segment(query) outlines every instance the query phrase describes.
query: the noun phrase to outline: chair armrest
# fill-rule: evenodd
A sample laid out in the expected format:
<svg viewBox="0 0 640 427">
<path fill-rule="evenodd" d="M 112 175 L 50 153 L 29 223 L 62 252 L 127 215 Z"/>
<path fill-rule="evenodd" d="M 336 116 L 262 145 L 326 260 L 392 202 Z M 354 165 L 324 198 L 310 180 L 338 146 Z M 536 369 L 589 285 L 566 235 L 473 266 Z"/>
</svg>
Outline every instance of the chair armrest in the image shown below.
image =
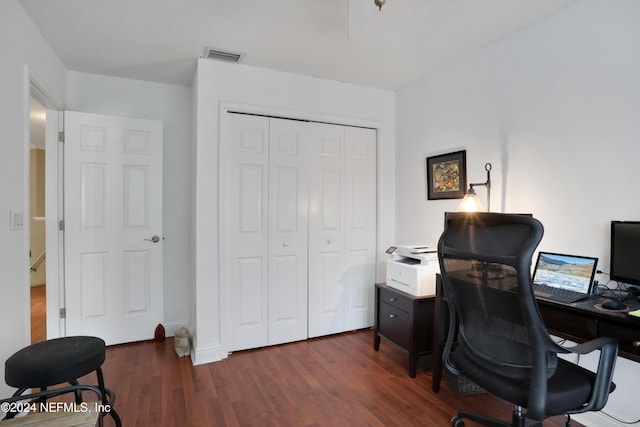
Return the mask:
<svg viewBox="0 0 640 427">
<path fill-rule="evenodd" d="M 583 343 L 577 344 L 574 346 L 568 347 L 560 346 L 564 349 L 571 353 L 577 354 L 581 355 L 590 353 L 595 350 L 600 349 L 608 345 L 614 344 L 617 349 L 617 340 L 613 338 L 609 337 L 599 337 Z"/>
<path fill-rule="evenodd" d="M 618 353 L 618 343 L 616 339 L 608 337 L 600 337 L 578 345 L 571 347 L 563 347 L 571 353 L 582 355 L 583 354 L 588 354 L 596 350 L 600 350 L 600 354 L 593 391 L 591 398 L 587 405 L 581 409 L 581 412 L 586 411 L 596 411 L 602 409 L 606 403 L 611 390 L 613 373 Z"/>
</svg>

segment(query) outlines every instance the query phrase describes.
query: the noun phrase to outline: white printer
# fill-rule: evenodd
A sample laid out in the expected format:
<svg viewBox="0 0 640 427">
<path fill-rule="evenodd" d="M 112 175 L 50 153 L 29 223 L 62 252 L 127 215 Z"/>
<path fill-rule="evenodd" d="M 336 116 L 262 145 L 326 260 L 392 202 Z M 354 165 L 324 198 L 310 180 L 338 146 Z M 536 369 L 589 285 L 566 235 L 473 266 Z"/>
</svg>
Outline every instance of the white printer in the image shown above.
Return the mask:
<svg viewBox="0 0 640 427">
<path fill-rule="evenodd" d="M 420 296 L 435 295 L 435 288 L 436 274 L 439 273 L 439 265 L 436 246 L 418 245 L 416 246 L 392 246 L 386 251 L 391 257 L 387 262 L 387 286 L 394 288 L 415 296 Z"/>
</svg>

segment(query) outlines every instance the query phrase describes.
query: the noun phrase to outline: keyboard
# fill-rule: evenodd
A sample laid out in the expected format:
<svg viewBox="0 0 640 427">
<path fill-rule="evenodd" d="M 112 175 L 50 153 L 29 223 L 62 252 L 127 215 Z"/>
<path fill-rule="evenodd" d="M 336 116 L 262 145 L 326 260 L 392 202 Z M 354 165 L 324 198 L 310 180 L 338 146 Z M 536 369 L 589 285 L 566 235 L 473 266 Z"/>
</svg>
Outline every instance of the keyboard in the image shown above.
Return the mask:
<svg viewBox="0 0 640 427">
<path fill-rule="evenodd" d="M 534 284 L 533 286 L 534 294 L 538 297 L 544 298 L 564 303 L 572 303 L 580 300 L 588 296 L 587 294 L 565 289 L 558 288 L 542 284 Z"/>
<path fill-rule="evenodd" d="M 614 299 L 619 300 L 621 301 L 625 299 L 629 296 L 629 292 L 624 290 L 614 289 L 607 289 L 600 291 L 599 295 L 604 298 Z"/>
</svg>

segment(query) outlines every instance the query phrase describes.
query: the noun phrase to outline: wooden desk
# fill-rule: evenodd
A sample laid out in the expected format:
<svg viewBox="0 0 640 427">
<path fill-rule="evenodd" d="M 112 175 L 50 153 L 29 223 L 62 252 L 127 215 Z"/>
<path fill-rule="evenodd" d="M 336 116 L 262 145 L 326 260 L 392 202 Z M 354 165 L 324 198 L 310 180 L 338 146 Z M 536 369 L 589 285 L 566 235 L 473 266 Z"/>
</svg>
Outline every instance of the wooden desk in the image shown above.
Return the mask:
<svg viewBox="0 0 640 427">
<path fill-rule="evenodd" d="M 636 318 L 624 313 L 606 311 L 594 307 L 603 300 L 597 297 L 592 298 L 570 304 L 565 304 L 537 298 L 538 307 L 544 322 L 550 334 L 579 343 L 601 336 L 613 337 L 618 340 L 620 356 L 640 363 L 640 318 Z M 449 317 L 447 304 L 443 292 L 441 277 L 437 274 L 434 314 L 433 346 L 435 354 L 440 356 L 433 358 L 433 371 L 432 390 L 437 393 L 440 387 L 442 372 L 442 354 L 444 342 L 446 338 Z M 632 296 L 623 302 L 628 305 L 631 310 L 640 308 L 640 303 Z"/>
<path fill-rule="evenodd" d="M 601 336 L 613 337 L 619 341 L 619 356 L 635 361 L 640 363 L 640 318 L 630 316 L 626 313 L 612 312 L 596 308 L 596 305 L 602 302 L 602 298 L 596 297 L 571 304 L 565 304 L 537 298 L 538 307 L 549 333 L 576 342 L 583 342 Z M 639 308 L 640 304 L 632 297 L 623 302 L 633 310 Z"/>
</svg>

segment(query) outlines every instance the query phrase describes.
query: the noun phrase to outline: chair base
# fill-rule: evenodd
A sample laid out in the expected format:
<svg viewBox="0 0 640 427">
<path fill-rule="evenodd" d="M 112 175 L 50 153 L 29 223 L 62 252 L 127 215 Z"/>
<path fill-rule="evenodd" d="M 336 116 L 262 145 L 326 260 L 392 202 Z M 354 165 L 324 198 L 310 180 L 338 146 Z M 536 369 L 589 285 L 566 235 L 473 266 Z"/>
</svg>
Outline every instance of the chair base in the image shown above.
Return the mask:
<svg viewBox="0 0 640 427">
<path fill-rule="evenodd" d="M 465 427 L 464 418 L 475 422 L 487 427 L 542 427 L 542 422 L 539 421 L 527 420 L 522 412 L 515 409 L 512 414 L 512 422 L 508 422 L 482 415 L 463 411 L 459 411 L 458 415 L 451 420 L 451 427 Z"/>
</svg>

